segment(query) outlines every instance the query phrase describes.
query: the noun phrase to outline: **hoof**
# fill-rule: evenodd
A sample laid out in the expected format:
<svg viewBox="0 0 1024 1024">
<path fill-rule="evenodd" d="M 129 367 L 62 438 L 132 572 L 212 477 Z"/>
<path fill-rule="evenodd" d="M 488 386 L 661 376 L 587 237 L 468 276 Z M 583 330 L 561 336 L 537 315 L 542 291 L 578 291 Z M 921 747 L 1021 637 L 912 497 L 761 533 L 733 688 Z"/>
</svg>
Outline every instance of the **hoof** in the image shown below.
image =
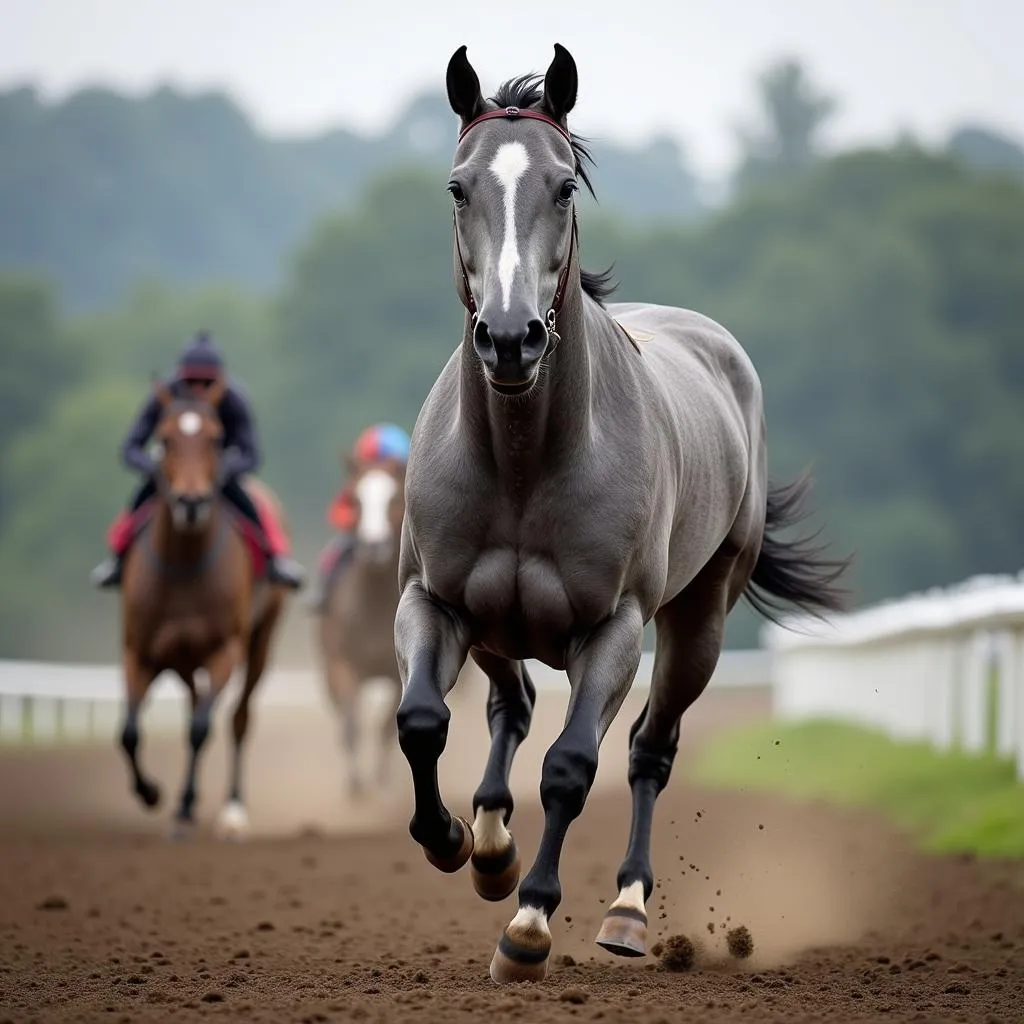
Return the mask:
<svg viewBox="0 0 1024 1024">
<path fill-rule="evenodd" d="M 546 916 L 541 909 L 521 906 L 518 912 L 501 937 L 490 965 L 490 978 L 497 984 L 543 981 L 546 975 L 551 945 L 551 938 Z"/>
<path fill-rule="evenodd" d="M 550 949 L 550 940 L 544 948 L 523 945 L 513 940 L 505 932 L 500 939 L 491 962 L 489 972 L 493 982 L 497 984 L 509 984 L 525 982 L 541 982 L 546 978 Z"/>
<path fill-rule="evenodd" d="M 453 824 L 461 831 L 461 842 L 455 853 L 447 857 L 437 857 L 428 850 L 424 850 L 427 861 L 441 871 L 447 873 L 453 873 L 459 870 L 471 857 L 474 847 L 474 839 L 472 830 L 468 822 L 464 818 L 456 816 L 452 820 Z"/>
<path fill-rule="evenodd" d="M 502 852 L 496 855 L 483 855 L 474 851 L 471 861 L 471 869 L 473 884 L 477 894 L 486 900 L 494 902 L 504 900 L 516 890 L 520 876 L 520 861 L 515 841 L 510 837 L 510 845 Z"/>
<path fill-rule="evenodd" d="M 607 912 L 596 940 L 597 944 L 607 951 L 618 956 L 639 957 L 646 955 L 647 916 L 643 911 L 627 907 L 612 907 Z"/>
<path fill-rule="evenodd" d="M 216 834 L 220 839 L 239 841 L 247 838 L 250 830 L 248 814 L 244 806 L 240 801 L 233 800 L 224 805 L 218 816 L 215 828 Z"/>
<path fill-rule="evenodd" d="M 185 842 L 191 840 L 195 831 L 195 825 L 193 821 L 178 818 L 174 820 L 170 827 L 168 835 L 169 839 L 173 842 Z"/>
<path fill-rule="evenodd" d="M 140 781 L 136 786 L 135 791 L 140 800 L 147 809 L 154 809 L 159 805 L 161 798 L 161 792 L 158 786 L 154 783 L 146 781 Z"/>
</svg>

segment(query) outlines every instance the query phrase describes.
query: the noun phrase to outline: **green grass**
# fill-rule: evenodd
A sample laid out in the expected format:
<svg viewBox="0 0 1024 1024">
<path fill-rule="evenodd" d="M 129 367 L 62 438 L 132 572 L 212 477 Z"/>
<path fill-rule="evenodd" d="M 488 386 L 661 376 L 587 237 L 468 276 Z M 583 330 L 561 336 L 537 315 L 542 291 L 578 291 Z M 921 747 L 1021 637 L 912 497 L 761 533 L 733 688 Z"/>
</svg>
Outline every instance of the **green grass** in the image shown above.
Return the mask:
<svg viewBox="0 0 1024 1024">
<path fill-rule="evenodd" d="M 827 722 L 808 722 L 795 725 L 759 723 L 726 733 L 708 743 L 698 754 L 694 778 L 708 785 L 769 791 L 800 799 L 824 799 L 840 804 L 878 808 L 897 824 L 916 835 L 925 849 L 938 852 L 969 851 L 988 856 L 1024 856 L 1024 787 L 1016 781 L 1013 764 L 989 755 L 977 756 L 937 752 L 925 743 L 898 743 L 868 729 Z"/>
</svg>

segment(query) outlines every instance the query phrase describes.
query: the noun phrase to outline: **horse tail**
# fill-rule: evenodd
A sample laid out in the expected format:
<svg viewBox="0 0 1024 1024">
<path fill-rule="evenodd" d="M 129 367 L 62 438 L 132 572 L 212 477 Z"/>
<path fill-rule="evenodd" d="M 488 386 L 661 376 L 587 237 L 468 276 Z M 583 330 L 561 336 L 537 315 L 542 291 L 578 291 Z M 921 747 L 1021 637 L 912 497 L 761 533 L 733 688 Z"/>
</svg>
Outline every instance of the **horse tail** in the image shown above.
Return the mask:
<svg viewBox="0 0 1024 1024">
<path fill-rule="evenodd" d="M 820 530 L 807 537 L 784 537 L 779 534 L 804 521 L 808 515 L 804 502 L 810 487 L 810 476 L 804 475 L 792 483 L 779 486 L 769 486 L 764 534 L 755 567 L 743 595 L 755 609 L 771 621 L 779 623 L 781 613 L 790 605 L 819 617 L 825 611 L 838 611 L 844 608 L 847 591 L 836 584 L 849 565 L 852 558 L 830 558 L 825 555 L 826 546 L 815 544 Z"/>
</svg>

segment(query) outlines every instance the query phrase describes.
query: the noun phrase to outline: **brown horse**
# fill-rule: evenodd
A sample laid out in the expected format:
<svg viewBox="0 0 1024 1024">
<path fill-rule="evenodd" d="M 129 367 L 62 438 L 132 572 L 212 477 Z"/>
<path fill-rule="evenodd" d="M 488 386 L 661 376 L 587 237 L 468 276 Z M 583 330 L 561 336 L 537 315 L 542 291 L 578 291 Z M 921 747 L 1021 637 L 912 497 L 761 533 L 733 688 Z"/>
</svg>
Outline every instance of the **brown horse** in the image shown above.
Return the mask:
<svg viewBox="0 0 1024 1024">
<path fill-rule="evenodd" d="M 126 556 L 122 591 L 123 625 L 123 663 L 127 692 L 126 716 L 121 741 L 132 771 L 135 792 L 147 808 L 159 805 L 160 788 L 143 774 L 138 761 L 140 707 L 152 682 L 165 670 L 179 674 L 191 696 L 190 761 L 176 816 L 179 831 L 193 822 L 198 760 L 208 736 L 215 703 L 237 668 L 245 664 L 245 679 L 233 718 L 234 745 L 229 796 L 217 823 L 221 834 L 240 837 L 249 829 L 241 792 L 242 748 L 249 724 L 249 700 L 264 671 L 273 635 L 284 605 L 285 589 L 258 580 L 252 555 L 218 491 L 221 426 L 215 411 L 223 384 L 217 384 L 202 402 L 174 399 L 165 387 L 157 391 L 164 412 L 156 432 L 158 455 L 156 508 Z M 267 487 L 249 479 L 245 485 L 258 506 L 279 517 L 283 528 L 287 530 L 278 501 Z M 205 686 L 197 687 L 196 674 L 203 670 Z"/>
<path fill-rule="evenodd" d="M 318 627 L 319 645 L 323 660 L 328 694 L 341 720 L 342 742 L 347 755 L 350 790 L 355 796 L 364 789 L 358 759 L 360 743 L 359 700 L 364 684 L 375 677 L 389 680 L 391 701 L 384 718 L 377 777 L 380 784 L 386 783 L 396 731 L 396 713 L 401 693 L 400 675 L 395 652 L 393 627 L 399 599 L 398 566 L 401 527 L 404 514 L 404 464 L 394 460 L 354 465 L 351 488 L 355 517 L 352 546 L 339 556 L 351 562 L 335 574 Z"/>
</svg>

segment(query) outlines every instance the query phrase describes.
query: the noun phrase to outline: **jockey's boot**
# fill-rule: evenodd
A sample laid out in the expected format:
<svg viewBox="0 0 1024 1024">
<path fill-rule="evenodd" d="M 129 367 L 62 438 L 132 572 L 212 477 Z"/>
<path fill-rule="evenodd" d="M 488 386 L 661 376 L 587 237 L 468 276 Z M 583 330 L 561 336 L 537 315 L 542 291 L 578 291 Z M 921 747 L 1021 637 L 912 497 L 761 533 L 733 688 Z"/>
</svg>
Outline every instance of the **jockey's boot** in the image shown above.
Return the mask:
<svg viewBox="0 0 1024 1024">
<path fill-rule="evenodd" d="M 281 554 L 268 558 L 267 575 L 269 582 L 283 585 L 293 590 L 298 590 L 303 586 L 305 575 L 305 569 L 296 561 Z"/>
<path fill-rule="evenodd" d="M 121 584 L 123 564 L 122 557 L 111 555 L 93 569 L 90 574 L 90 580 L 93 585 L 101 589 L 117 587 Z"/>
</svg>

